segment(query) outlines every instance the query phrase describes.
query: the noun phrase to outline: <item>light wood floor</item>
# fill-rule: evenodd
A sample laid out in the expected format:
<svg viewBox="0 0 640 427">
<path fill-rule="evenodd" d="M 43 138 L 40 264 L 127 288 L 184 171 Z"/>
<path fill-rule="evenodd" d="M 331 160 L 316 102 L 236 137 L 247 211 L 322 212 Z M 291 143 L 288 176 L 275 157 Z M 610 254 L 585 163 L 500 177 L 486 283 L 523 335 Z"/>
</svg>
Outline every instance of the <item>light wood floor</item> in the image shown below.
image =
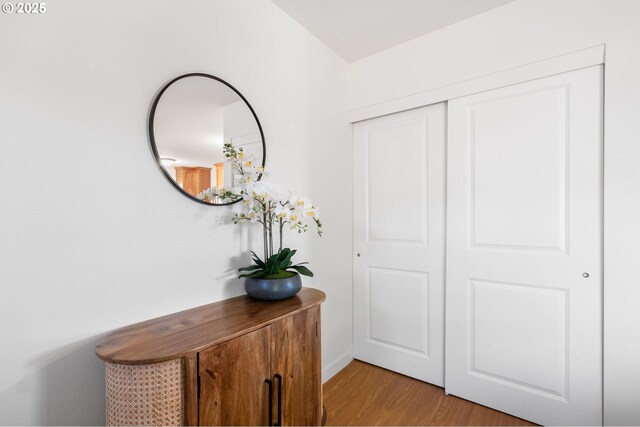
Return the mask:
<svg viewBox="0 0 640 427">
<path fill-rule="evenodd" d="M 332 426 L 342 425 L 347 426 L 425 425 L 496 426 L 527 426 L 536 425 L 523 420 L 453 396 L 446 396 L 443 389 L 366 363 L 355 360 L 324 385 L 324 404 L 327 409 L 327 425 Z"/>
</svg>

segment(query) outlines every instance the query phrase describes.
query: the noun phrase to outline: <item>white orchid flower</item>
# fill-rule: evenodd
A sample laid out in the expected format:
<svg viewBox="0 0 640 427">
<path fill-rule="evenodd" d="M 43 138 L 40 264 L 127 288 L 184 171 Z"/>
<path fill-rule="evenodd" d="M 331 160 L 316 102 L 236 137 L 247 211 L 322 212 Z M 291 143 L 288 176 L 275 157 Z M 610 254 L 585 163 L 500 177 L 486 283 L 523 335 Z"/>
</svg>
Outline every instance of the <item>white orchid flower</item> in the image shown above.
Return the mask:
<svg viewBox="0 0 640 427">
<path fill-rule="evenodd" d="M 313 207 L 304 210 L 304 215 L 305 217 L 316 218 L 317 214 L 317 208 Z"/>
<path fill-rule="evenodd" d="M 258 219 L 258 215 L 257 214 L 254 210 L 250 210 L 246 215 L 247 219 L 248 217 L 251 223 L 255 223 Z"/>
<path fill-rule="evenodd" d="M 266 200 L 275 200 L 274 194 L 276 190 L 271 184 L 265 181 L 261 180 L 262 181 L 257 181 L 254 188 L 254 192 L 260 197 Z"/>
<path fill-rule="evenodd" d="M 282 196 L 281 191 L 278 187 L 267 180 L 262 179 L 257 183 L 259 183 L 259 187 L 268 193 L 268 198 L 274 202 L 274 208 L 277 202 L 278 206 L 281 202 Z"/>
<path fill-rule="evenodd" d="M 225 155 L 232 167 L 234 188 L 228 190 L 222 189 L 218 192 L 202 192 L 201 197 L 206 197 L 210 194 L 214 197 L 220 197 L 232 200 L 240 198 L 241 202 L 234 205 L 233 209 L 235 213 L 233 221 L 236 225 L 248 221 L 252 223 L 260 222 L 263 227 L 270 227 L 273 222 L 284 222 L 289 223 L 291 229 L 300 233 L 306 232 L 310 226 L 306 222 L 314 222 L 318 230 L 318 234 L 322 235 L 322 225 L 319 219 L 319 210 L 308 198 L 292 192 L 285 198 L 283 191 L 265 179 L 269 173 L 256 159 L 254 155 L 246 154 L 242 148 L 235 148 L 229 143 L 225 143 L 224 148 Z M 272 233 L 264 233 L 265 247 L 273 247 Z M 272 250 L 265 250 L 265 257 L 273 255 Z M 280 243 L 282 246 L 282 231 L 280 227 Z"/>
<path fill-rule="evenodd" d="M 291 194 L 290 193 L 286 201 L 286 205 L 291 209 L 296 209 L 295 201 L 297 198 L 298 197 Z"/>
<path fill-rule="evenodd" d="M 255 207 L 255 203 L 253 199 L 250 197 L 244 197 L 248 195 L 243 195 L 243 200 L 242 204 L 247 208 L 251 210 Z"/>
<path fill-rule="evenodd" d="M 301 209 L 306 209 L 311 207 L 312 206 L 310 201 L 307 197 L 299 196 L 292 200 L 294 200 L 294 204 L 296 208 Z"/>
<path fill-rule="evenodd" d="M 287 218 L 291 223 L 295 223 L 299 221 L 300 221 L 300 215 L 298 211 L 294 210 L 290 210 Z"/>
<path fill-rule="evenodd" d="M 258 181 L 255 185 L 254 190 L 257 194 L 265 194 L 269 192 L 270 188 L 268 184 L 262 181 Z"/>
<path fill-rule="evenodd" d="M 247 212 L 246 205 L 243 203 L 232 204 L 232 212 L 238 216 L 243 215 L 241 216 L 246 216 L 246 210 Z"/>
<path fill-rule="evenodd" d="M 260 177 L 270 177 L 270 172 L 260 165 L 256 168 L 255 173 Z"/>
<path fill-rule="evenodd" d="M 274 209 L 274 212 L 275 216 L 279 219 L 286 219 L 290 211 L 289 209 L 284 206 L 280 205 L 279 205 Z"/>
</svg>

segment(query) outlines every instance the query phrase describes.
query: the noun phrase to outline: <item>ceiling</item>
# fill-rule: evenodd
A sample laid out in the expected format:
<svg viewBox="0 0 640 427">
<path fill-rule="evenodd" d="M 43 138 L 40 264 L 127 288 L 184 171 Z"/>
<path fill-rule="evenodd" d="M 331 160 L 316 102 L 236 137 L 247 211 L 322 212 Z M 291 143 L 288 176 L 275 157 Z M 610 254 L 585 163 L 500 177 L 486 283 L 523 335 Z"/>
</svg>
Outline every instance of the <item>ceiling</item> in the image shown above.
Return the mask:
<svg viewBox="0 0 640 427">
<path fill-rule="evenodd" d="M 271 0 L 349 63 L 404 42 L 503 5 L 514 0 Z"/>
</svg>

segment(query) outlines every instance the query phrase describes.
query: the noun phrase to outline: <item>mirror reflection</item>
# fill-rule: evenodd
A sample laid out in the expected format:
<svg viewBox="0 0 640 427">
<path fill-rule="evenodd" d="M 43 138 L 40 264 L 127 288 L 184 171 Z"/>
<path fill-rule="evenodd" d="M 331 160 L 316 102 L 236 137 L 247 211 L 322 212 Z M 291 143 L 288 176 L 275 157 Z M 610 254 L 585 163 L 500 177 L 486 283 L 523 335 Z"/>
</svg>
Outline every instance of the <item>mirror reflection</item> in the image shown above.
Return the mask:
<svg viewBox="0 0 640 427">
<path fill-rule="evenodd" d="M 212 76 L 201 74 L 192 74 L 177 78 L 168 84 L 155 100 L 150 119 L 150 138 L 158 161 L 164 173 L 179 190 L 194 200 L 213 205 L 228 204 L 230 200 L 223 200 L 215 196 L 223 191 L 234 187 L 234 172 L 223 154 L 223 144 L 228 143 L 237 149 L 241 149 L 258 164 L 264 164 L 264 145 L 261 127 L 252 109 L 239 93 L 222 80 Z"/>
</svg>

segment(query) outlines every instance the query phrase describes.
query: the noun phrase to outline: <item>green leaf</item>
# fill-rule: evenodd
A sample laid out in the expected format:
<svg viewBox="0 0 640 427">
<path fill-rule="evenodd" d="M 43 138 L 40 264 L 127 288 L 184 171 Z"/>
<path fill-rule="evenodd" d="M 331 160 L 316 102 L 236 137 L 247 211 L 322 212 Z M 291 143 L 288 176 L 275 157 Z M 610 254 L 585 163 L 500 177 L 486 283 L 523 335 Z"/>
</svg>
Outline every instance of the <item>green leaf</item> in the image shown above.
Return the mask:
<svg viewBox="0 0 640 427">
<path fill-rule="evenodd" d="M 257 271 L 250 273 L 242 274 L 237 277 L 241 278 L 247 277 L 256 278 L 261 276 L 265 273 L 262 271 Z"/>
<path fill-rule="evenodd" d="M 253 260 L 256 264 L 262 268 L 265 268 L 265 264 L 259 257 L 255 252 L 251 251 L 251 252 L 253 255 Z"/>
<path fill-rule="evenodd" d="M 277 262 L 280 255 L 280 253 L 275 253 L 277 254 L 274 254 L 270 257 L 267 260 L 266 264 Z"/>
<path fill-rule="evenodd" d="M 281 269 L 285 269 L 290 266 L 292 265 L 291 259 L 295 253 L 298 251 L 294 250 L 291 250 L 287 255 L 281 262 L 280 265 Z"/>
<path fill-rule="evenodd" d="M 281 255 L 278 253 L 273 255 L 268 259 L 266 263 L 265 270 L 268 274 L 272 274 L 279 270 L 279 266 L 278 257 Z"/>
<path fill-rule="evenodd" d="M 282 263 L 283 260 L 287 258 L 291 251 L 289 248 L 284 248 L 275 255 L 277 255 L 277 259 L 276 257 L 278 263 Z"/>
<path fill-rule="evenodd" d="M 287 267 L 289 257 L 292 251 L 288 248 L 285 248 L 270 257 L 266 264 L 266 271 L 270 274 L 274 274 L 279 271 Z"/>
<path fill-rule="evenodd" d="M 291 266 L 290 268 L 295 270 L 300 274 L 311 277 L 315 276 L 314 275 L 309 269 L 303 266 L 297 265 L 295 266 Z"/>
<path fill-rule="evenodd" d="M 261 267 L 257 265 L 250 265 L 252 266 L 243 267 L 238 269 L 238 271 L 250 271 L 259 269 L 262 270 L 262 267 Z"/>
</svg>

